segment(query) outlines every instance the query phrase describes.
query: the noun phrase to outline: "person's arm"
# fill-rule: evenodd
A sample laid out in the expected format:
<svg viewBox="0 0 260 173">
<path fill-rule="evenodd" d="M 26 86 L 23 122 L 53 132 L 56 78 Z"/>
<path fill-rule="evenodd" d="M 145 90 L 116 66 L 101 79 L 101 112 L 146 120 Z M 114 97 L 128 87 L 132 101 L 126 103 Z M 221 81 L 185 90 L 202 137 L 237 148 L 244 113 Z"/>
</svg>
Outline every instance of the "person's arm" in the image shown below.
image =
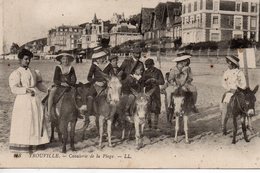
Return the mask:
<svg viewBox="0 0 260 173">
<path fill-rule="evenodd" d="M 171 69 L 169 73 L 169 77 L 168 80 L 169 84 L 174 85 L 175 83 L 175 70 L 173 69 Z"/>
<path fill-rule="evenodd" d="M 93 64 L 92 64 L 89 71 L 87 79 L 89 82 L 94 83 L 95 81 L 93 77 L 94 75 L 95 69 Z"/>
<path fill-rule="evenodd" d="M 55 69 L 53 81 L 55 85 L 61 85 L 62 81 L 61 80 L 61 70 L 57 65 Z"/>
<path fill-rule="evenodd" d="M 67 80 L 66 83 L 71 86 L 74 86 L 76 83 L 77 79 L 75 71 L 73 67 L 71 67 L 71 72 L 70 70 L 71 75 L 70 80 Z"/>
<path fill-rule="evenodd" d="M 43 83 L 42 77 L 40 71 L 39 70 L 35 70 L 37 83 L 36 82 L 36 87 L 41 91 L 47 93 L 47 88 Z"/>
<path fill-rule="evenodd" d="M 187 78 L 187 82 L 190 83 L 193 81 L 193 75 L 190 67 L 188 67 L 187 70 L 188 75 Z"/>
<path fill-rule="evenodd" d="M 243 71 L 239 71 L 237 75 L 237 82 L 236 80 L 237 84 L 236 82 L 237 87 L 241 88 L 242 89 L 246 89 L 246 79 L 244 74 Z"/>
<path fill-rule="evenodd" d="M 27 88 L 22 86 L 21 85 L 21 74 L 19 72 L 15 71 L 14 72 L 13 71 L 9 77 L 9 86 L 11 90 L 11 92 L 18 95 L 22 95 L 28 93 L 26 92 Z"/>
<path fill-rule="evenodd" d="M 158 70 L 158 75 L 157 84 L 160 85 L 164 85 L 165 81 L 162 73 L 161 70 Z"/>
</svg>

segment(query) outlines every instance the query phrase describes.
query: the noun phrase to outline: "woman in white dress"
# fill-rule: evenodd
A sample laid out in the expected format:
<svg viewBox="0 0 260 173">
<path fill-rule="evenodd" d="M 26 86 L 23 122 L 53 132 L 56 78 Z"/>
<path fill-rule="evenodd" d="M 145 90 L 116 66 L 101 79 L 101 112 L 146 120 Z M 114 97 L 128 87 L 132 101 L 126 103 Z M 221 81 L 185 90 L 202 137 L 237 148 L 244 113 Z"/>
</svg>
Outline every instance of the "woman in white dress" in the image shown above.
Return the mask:
<svg viewBox="0 0 260 173">
<path fill-rule="evenodd" d="M 38 93 L 40 91 L 47 92 L 47 88 L 42 84 L 42 79 L 39 71 L 29 68 L 30 61 L 33 55 L 30 51 L 26 49 L 22 49 L 18 55 L 20 63 L 20 67 L 11 73 L 9 77 L 9 84 L 12 93 L 17 95 L 14 104 L 13 108 L 11 125 L 10 138 L 10 149 L 18 150 L 29 149 L 33 146 L 37 146 L 43 144 L 49 143 L 49 138 L 47 132 L 47 128 L 46 123 L 44 123 L 43 107 L 40 99 Z"/>
</svg>

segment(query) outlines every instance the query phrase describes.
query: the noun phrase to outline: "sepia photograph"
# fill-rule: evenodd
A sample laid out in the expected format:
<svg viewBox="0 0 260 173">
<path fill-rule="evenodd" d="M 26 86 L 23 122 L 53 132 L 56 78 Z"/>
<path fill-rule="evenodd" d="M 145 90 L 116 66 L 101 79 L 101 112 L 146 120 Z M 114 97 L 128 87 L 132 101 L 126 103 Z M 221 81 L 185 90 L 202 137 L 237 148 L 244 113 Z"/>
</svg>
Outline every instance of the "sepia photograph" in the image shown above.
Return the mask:
<svg viewBox="0 0 260 173">
<path fill-rule="evenodd" d="M 0 0 L 0 168 L 116 168 L 197 169 L 260 168 L 260 0 Z"/>
</svg>

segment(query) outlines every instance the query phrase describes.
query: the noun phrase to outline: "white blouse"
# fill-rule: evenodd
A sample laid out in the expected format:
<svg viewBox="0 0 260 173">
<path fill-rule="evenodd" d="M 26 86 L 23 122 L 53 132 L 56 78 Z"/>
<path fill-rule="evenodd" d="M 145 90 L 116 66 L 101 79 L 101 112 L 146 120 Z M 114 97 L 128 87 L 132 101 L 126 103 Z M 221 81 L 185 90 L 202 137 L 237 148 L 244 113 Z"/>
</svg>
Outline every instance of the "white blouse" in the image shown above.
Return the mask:
<svg viewBox="0 0 260 173">
<path fill-rule="evenodd" d="M 222 82 L 222 86 L 228 91 L 232 90 L 236 90 L 238 87 L 242 89 L 245 89 L 246 87 L 246 79 L 244 73 L 239 69 L 229 69 L 227 70 L 226 70 L 223 76 Z"/>
</svg>

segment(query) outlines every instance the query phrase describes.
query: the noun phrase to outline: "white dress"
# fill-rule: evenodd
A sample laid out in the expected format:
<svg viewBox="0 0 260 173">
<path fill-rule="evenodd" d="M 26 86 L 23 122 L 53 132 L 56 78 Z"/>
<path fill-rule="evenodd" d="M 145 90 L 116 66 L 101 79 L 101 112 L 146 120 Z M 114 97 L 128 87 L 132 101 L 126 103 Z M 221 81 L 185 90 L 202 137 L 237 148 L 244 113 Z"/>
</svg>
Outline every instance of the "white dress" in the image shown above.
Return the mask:
<svg viewBox="0 0 260 173">
<path fill-rule="evenodd" d="M 9 85 L 11 89 L 11 92 L 17 95 L 14 104 L 13 108 L 11 125 L 10 138 L 10 145 L 14 144 L 23 145 L 37 145 L 49 143 L 49 138 L 47 132 L 47 128 L 46 123 L 43 123 L 44 117 L 43 113 L 43 109 L 41 101 L 38 95 L 38 91 L 47 91 L 46 87 L 41 83 L 42 79 L 39 71 L 28 68 L 27 70 L 24 68 L 20 67 L 12 72 L 9 78 Z M 35 96 L 30 96 L 32 95 L 26 92 L 27 87 L 35 91 Z"/>
</svg>

